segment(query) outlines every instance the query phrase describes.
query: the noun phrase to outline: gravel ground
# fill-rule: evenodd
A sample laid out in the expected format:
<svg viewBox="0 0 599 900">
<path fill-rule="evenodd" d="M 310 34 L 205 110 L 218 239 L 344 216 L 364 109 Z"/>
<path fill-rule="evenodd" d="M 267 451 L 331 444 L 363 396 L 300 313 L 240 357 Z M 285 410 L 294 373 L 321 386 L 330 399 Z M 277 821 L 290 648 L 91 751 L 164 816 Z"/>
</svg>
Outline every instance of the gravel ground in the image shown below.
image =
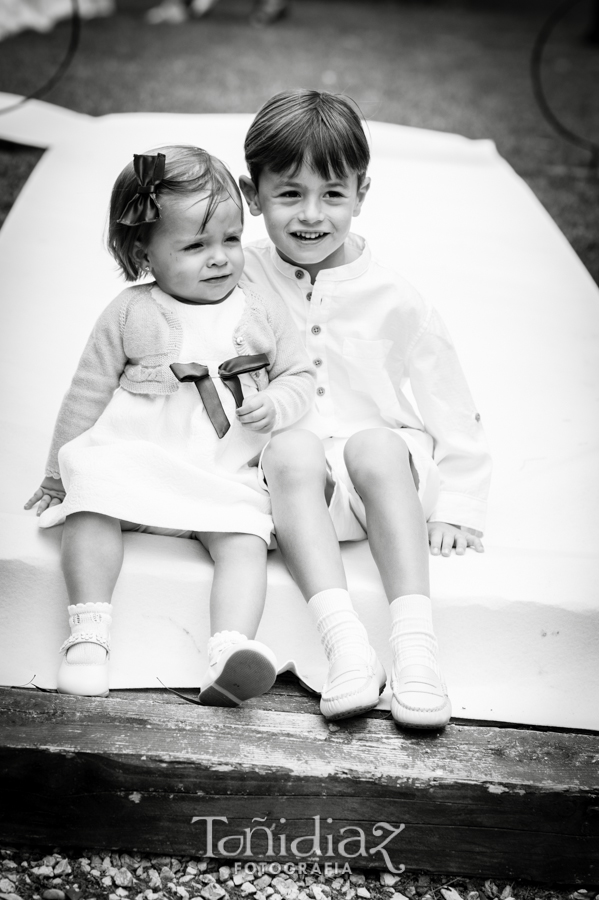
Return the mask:
<svg viewBox="0 0 599 900">
<path fill-rule="evenodd" d="M 348 871 L 350 865 L 330 864 L 330 869 L 307 862 L 303 872 L 291 863 L 287 871 L 278 864 L 240 862 L 165 856 L 145 856 L 137 853 L 90 851 L 68 855 L 58 850 L 46 851 L 35 849 L 7 849 L 0 850 L 0 900 L 125 900 L 245 900 L 405 900 L 536 900 L 596 900 L 597 890 L 552 888 L 530 884 L 495 882 L 490 879 L 457 877 L 406 872 L 399 876 L 386 872 Z"/>
</svg>

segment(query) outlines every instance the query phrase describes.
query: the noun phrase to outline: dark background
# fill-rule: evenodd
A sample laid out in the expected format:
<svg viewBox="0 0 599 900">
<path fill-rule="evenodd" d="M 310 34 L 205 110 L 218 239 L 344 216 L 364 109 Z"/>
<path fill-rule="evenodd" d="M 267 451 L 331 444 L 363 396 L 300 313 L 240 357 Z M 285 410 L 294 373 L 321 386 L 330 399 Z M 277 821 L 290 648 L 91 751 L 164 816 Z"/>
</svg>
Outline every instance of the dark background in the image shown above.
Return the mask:
<svg viewBox="0 0 599 900">
<path fill-rule="evenodd" d="M 495 140 L 499 151 L 523 178 L 556 221 L 593 277 L 599 283 L 599 174 L 589 165 L 590 153 L 563 140 L 544 119 L 535 100 L 530 79 L 530 54 L 539 29 L 560 3 L 533 0 L 291 0 L 288 16 L 267 28 L 250 25 L 251 0 L 221 0 L 208 16 L 179 25 L 148 25 L 143 16 L 154 0 L 116 0 L 116 15 L 84 22 L 78 52 L 64 77 L 44 100 L 92 115 L 129 111 L 210 112 L 254 112 L 267 97 L 281 89 L 304 87 L 347 93 L 358 102 L 366 118 Z M 542 73 L 544 88 L 552 109 L 568 128 L 599 145 L 599 44 L 588 39 L 598 0 L 581 0 L 567 13 L 554 30 L 545 49 Z M 35 90 L 53 73 L 69 44 L 70 22 L 63 21 L 47 34 L 25 32 L 0 41 L 0 90 L 20 94 Z M 4 217 L 42 152 L 0 142 L 0 222 Z"/>
</svg>

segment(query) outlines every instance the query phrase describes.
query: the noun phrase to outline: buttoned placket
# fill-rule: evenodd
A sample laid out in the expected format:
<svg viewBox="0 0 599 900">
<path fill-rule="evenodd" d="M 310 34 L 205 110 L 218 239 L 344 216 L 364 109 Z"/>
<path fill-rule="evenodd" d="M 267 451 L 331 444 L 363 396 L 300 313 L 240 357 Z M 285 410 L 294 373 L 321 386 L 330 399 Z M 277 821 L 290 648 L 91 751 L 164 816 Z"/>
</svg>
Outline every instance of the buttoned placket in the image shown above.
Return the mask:
<svg viewBox="0 0 599 900">
<path fill-rule="evenodd" d="M 335 417 L 330 388 L 329 368 L 327 362 L 327 331 L 330 306 L 330 286 L 325 286 L 324 291 L 317 281 L 313 285 L 308 282 L 307 286 L 301 288 L 306 308 L 306 348 L 311 361 L 316 370 L 316 409 L 330 421 Z"/>
</svg>

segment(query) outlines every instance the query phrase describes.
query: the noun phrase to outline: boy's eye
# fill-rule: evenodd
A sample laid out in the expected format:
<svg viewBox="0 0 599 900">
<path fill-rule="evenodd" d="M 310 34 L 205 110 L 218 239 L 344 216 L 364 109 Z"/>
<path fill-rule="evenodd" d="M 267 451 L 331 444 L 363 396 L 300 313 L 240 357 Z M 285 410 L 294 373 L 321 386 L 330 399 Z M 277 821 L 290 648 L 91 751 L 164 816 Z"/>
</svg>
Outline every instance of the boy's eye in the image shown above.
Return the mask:
<svg viewBox="0 0 599 900">
<path fill-rule="evenodd" d="M 240 236 L 238 235 L 232 235 L 227 238 L 227 242 L 238 243 L 240 240 Z"/>
<path fill-rule="evenodd" d="M 298 197 L 299 196 L 299 192 L 297 190 L 289 189 L 288 190 L 282 191 L 280 195 L 281 197 L 288 198 Z"/>
<path fill-rule="evenodd" d="M 191 251 L 195 250 L 200 249 L 204 246 L 202 242 L 196 242 L 185 247 L 184 250 L 187 251 Z"/>
<path fill-rule="evenodd" d="M 342 198 L 344 197 L 344 195 L 341 191 L 335 190 L 329 190 L 326 196 L 333 199 Z"/>
</svg>

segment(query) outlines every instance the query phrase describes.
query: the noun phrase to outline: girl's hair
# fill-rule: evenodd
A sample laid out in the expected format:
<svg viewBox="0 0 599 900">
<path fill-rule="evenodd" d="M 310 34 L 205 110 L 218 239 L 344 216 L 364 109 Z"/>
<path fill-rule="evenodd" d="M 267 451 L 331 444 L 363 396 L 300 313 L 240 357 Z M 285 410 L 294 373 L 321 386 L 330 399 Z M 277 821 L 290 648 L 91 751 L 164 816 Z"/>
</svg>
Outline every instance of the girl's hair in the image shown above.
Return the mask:
<svg viewBox="0 0 599 900">
<path fill-rule="evenodd" d="M 224 163 L 201 148 L 185 145 L 171 145 L 150 150 L 148 154 L 162 153 L 166 156 L 164 177 L 156 187 L 156 201 L 160 206 L 160 198 L 166 195 L 181 195 L 205 191 L 210 198 L 201 228 L 205 227 L 219 202 L 227 196 L 231 197 L 240 208 L 243 222 L 243 205 L 238 185 Z M 127 281 L 135 281 L 141 276 L 141 267 L 136 257 L 136 245 L 147 246 L 152 230 L 160 226 L 158 221 L 129 226 L 118 222 L 127 205 L 138 192 L 139 184 L 131 161 L 122 171 L 116 180 L 112 192 L 110 205 L 107 242 L 108 250 L 116 260 Z"/>
<path fill-rule="evenodd" d="M 326 180 L 333 174 L 340 179 L 355 171 L 360 186 L 365 176 L 370 158 L 370 152 L 359 109 L 348 97 L 308 89 L 275 94 L 259 110 L 248 131 L 244 147 L 247 166 L 253 183 L 257 188 L 262 171 L 267 168 L 277 174 L 287 173 L 296 174 L 305 162 Z"/>
</svg>

